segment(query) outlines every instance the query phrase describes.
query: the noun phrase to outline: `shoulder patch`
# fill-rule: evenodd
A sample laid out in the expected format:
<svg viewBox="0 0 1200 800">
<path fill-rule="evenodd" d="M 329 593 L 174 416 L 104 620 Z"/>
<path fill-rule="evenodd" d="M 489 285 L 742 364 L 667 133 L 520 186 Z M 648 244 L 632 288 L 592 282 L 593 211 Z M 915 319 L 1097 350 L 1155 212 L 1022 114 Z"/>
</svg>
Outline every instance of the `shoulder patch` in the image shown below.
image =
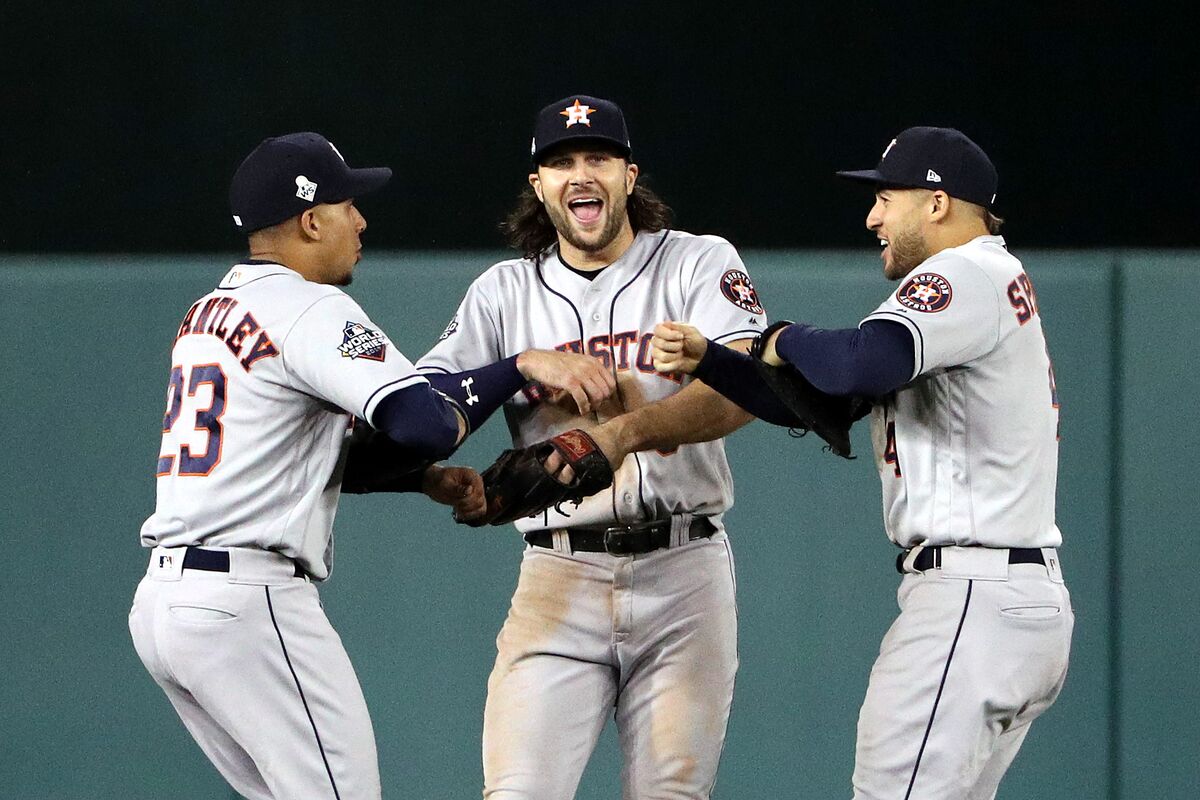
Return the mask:
<svg viewBox="0 0 1200 800">
<path fill-rule="evenodd" d="M 343 333 L 343 342 L 337 348 L 343 357 L 354 359 L 362 358 L 374 361 L 384 361 L 386 356 L 387 338 L 382 332 L 370 329 L 362 324 L 347 321 Z"/>
<path fill-rule="evenodd" d="M 720 281 L 720 287 L 723 295 L 736 306 L 753 314 L 762 314 L 764 311 L 749 276 L 741 270 L 732 269 L 725 272 Z"/>
<path fill-rule="evenodd" d="M 942 276 L 935 273 L 927 272 L 914 275 L 904 282 L 896 294 L 897 301 L 906 308 L 925 313 L 934 313 L 943 310 L 949 306 L 953 297 L 953 291 L 950 282 Z"/>
<path fill-rule="evenodd" d="M 457 331 L 459 326 L 458 316 L 456 313 L 439 337 L 439 341 L 447 339 Z"/>
</svg>

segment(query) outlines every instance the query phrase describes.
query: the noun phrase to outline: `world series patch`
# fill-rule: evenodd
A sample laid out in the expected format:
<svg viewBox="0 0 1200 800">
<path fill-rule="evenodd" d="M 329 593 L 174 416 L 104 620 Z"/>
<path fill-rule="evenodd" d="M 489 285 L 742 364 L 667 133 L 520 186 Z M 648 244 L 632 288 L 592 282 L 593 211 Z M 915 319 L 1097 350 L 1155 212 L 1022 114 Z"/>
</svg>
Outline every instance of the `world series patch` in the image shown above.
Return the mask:
<svg viewBox="0 0 1200 800">
<path fill-rule="evenodd" d="M 369 329 L 360 323 L 347 322 L 343 332 L 344 340 L 337 348 L 343 357 L 353 359 L 362 358 L 381 362 L 385 360 L 387 339 L 382 332 Z"/>
<path fill-rule="evenodd" d="M 896 295 L 898 302 L 906 308 L 925 313 L 934 313 L 943 310 L 950 305 L 953 295 L 953 290 L 948 280 L 936 273 L 920 273 L 910 278 L 901 286 Z"/>
<path fill-rule="evenodd" d="M 758 299 L 757 294 L 749 277 L 744 271 L 734 269 L 726 272 L 722 277 L 720 284 L 723 295 L 731 302 L 740 308 L 753 314 L 763 314 L 764 310 Z"/>
</svg>

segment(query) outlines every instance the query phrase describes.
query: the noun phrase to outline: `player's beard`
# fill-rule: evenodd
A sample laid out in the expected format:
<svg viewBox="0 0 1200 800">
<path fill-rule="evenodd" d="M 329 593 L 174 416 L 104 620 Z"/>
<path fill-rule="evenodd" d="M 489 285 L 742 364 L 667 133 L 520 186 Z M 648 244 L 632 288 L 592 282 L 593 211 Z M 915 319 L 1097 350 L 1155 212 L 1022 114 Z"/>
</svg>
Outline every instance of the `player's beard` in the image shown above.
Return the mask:
<svg viewBox="0 0 1200 800">
<path fill-rule="evenodd" d="M 607 219 L 596 240 L 588 241 L 582 238 L 573 227 L 569 211 L 563 211 L 561 207 L 545 204 L 548 215 L 558 234 L 575 248 L 584 252 L 593 253 L 602 251 L 610 245 L 621 232 L 625 220 L 627 216 L 625 196 L 619 196 L 614 203 L 605 202 L 603 213 L 608 214 Z"/>
<path fill-rule="evenodd" d="M 889 231 L 888 244 L 891 258 L 889 264 L 885 264 L 885 277 L 890 280 L 899 280 L 928 259 L 930 255 L 928 247 L 921 233 L 914 229 L 898 231 Z"/>
</svg>

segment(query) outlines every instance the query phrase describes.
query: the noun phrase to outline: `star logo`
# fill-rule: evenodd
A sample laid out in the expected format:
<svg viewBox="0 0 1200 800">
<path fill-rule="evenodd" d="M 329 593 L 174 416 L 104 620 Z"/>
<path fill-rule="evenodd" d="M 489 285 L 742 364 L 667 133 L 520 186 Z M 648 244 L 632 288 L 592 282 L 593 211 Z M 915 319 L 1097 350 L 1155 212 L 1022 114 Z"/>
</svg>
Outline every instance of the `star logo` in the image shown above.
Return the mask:
<svg viewBox="0 0 1200 800">
<path fill-rule="evenodd" d="M 923 285 L 915 288 L 909 295 L 920 301 L 928 303 L 936 299 L 939 295 L 938 291 L 933 287 L 928 285 Z"/>
<path fill-rule="evenodd" d="M 582 105 L 577 98 L 572 105 L 559 112 L 561 116 L 568 117 L 565 124 L 568 128 L 580 123 L 590 126 L 589 115 L 596 111 L 587 105 Z"/>
</svg>

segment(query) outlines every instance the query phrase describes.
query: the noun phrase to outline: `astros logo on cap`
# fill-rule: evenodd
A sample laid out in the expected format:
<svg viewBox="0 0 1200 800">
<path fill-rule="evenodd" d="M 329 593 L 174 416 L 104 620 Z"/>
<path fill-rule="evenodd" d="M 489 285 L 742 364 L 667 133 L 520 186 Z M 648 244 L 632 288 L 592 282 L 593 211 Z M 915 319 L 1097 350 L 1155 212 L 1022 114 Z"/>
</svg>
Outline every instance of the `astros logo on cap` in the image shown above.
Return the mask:
<svg viewBox="0 0 1200 800">
<path fill-rule="evenodd" d="M 934 273 L 922 273 L 912 277 L 901 286 L 896 295 L 898 302 L 907 308 L 924 313 L 934 313 L 947 308 L 952 299 L 952 287 L 944 277 Z"/>
<path fill-rule="evenodd" d="M 566 107 L 563 111 L 559 111 L 560 115 L 567 117 L 566 126 L 568 128 L 576 124 L 581 123 L 590 126 L 589 114 L 594 113 L 596 110 L 587 105 L 582 105 L 577 98 L 573 105 Z"/>
</svg>

